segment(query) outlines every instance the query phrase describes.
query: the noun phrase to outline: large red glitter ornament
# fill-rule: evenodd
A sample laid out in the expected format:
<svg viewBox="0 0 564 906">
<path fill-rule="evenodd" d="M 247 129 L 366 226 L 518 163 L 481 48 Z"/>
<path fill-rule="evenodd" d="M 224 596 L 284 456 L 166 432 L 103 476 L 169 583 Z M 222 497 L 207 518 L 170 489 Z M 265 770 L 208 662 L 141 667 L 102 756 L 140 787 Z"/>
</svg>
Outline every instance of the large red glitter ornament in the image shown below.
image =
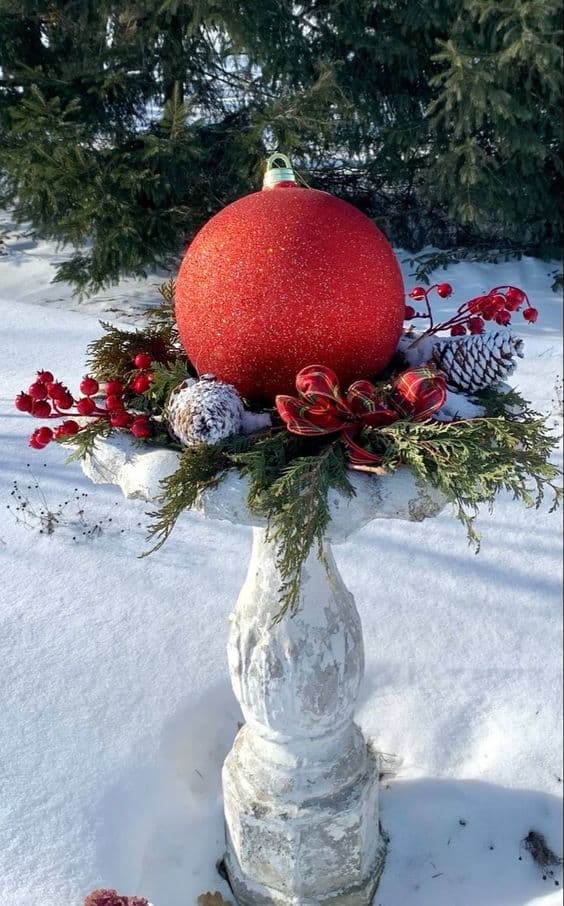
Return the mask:
<svg viewBox="0 0 564 906">
<path fill-rule="evenodd" d="M 395 352 L 404 320 L 404 289 L 399 267 L 387 239 L 366 216 L 349 204 L 321 191 L 298 187 L 288 166 L 267 171 L 264 190 L 246 196 L 223 209 L 200 230 L 187 250 L 179 272 L 176 289 L 176 315 L 182 343 L 199 373 L 212 373 L 220 380 L 233 383 L 242 395 L 250 400 L 270 401 L 277 393 L 293 393 L 295 374 L 307 365 L 322 364 L 334 370 L 343 385 L 381 372 Z"/>
</svg>

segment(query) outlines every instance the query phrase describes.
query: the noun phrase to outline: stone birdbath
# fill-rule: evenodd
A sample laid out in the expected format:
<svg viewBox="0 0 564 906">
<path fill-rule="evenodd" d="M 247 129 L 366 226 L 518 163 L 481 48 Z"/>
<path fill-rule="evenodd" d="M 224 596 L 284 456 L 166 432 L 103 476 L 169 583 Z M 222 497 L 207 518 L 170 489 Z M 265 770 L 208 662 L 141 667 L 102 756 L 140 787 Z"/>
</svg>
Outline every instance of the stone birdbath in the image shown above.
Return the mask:
<svg viewBox="0 0 564 906">
<path fill-rule="evenodd" d="M 265 519 L 247 509 L 247 482 L 233 471 L 215 489 L 202 494 L 196 509 L 206 518 L 253 526 L 253 545 L 247 575 L 229 620 L 228 661 L 232 686 L 246 719 L 223 766 L 226 848 L 225 864 L 234 894 L 240 906 L 369 906 L 385 861 L 385 843 L 379 827 L 378 800 L 379 755 L 368 745 L 353 717 L 364 668 L 363 632 L 354 599 L 337 570 L 331 548 L 376 518 L 419 521 L 437 514 L 446 502 L 440 493 L 418 482 L 407 469 L 399 468 L 394 474 L 379 476 L 351 473 L 356 495 L 351 500 L 334 491 L 330 496 L 331 521 L 323 543 L 323 561 L 313 550 L 302 569 L 299 612 L 278 621 L 280 577 L 275 544 L 267 540 Z M 160 480 L 177 470 L 179 454 L 163 448 L 147 450 L 125 436 L 100 442 L 82 467 L 92 481 L 119 485 L 125 496 L 152 501 L 160 494 Z"/>
</svg>

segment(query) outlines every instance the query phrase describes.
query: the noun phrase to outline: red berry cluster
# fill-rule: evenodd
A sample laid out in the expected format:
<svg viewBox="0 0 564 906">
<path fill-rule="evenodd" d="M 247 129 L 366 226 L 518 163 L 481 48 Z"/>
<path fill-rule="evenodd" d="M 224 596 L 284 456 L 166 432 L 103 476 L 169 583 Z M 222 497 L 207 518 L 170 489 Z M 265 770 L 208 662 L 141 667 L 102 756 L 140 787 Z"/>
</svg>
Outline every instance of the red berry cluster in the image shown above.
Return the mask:
<svg viewBox="0 0 564 906">
<path fill-rule="evenodd" d="M 37 418 L 52 419 L 72 415 L 106 421 L 113 427 L 127 429 L 137 438 L 148 438 L 152 432 L 148 416 L 129 411 L 127 407 L 128 397 L 141 395 L 150 389 L 153 377 L 149 369 L 152 363 L 152 356 L 144 351 L 135 355 L 133 363 L 136 369 L 125 384 L 118 380 L 110 380 L 101 388 L 97 380 L 87 374 L 80 383 L 80 397 L 75 399 L 67 387 L 55 379 L 51 371 L 38 371 L 35 381 L 30 385 L 27 392 L 21 391 L 15 399 L 15 406 L 19 411 L 28 413 Z M 29 443 L 33 449 L 42 449 L 52 441 L 77 434 L 85 427 L 69 417 L 53 430 L 47 426 L 40 427 L 32 433 Z M 74 405 L 75 411 L 69 412 Z"/>
<path fill-rule="evenodd" d="M 480 334 L 484 332 L 486 320 L 504 326 L 509 325 L 513 314 L 525 304 L 522 314 L 526 321 L 534 323 L 538 317 L 538 310 L 531 307 L 527 294 L 516 286 L 504 285 L 495 287 L 487 293 L 476 297 L 462 304 L 451 318 L 438 324 L 434 324 L 433 316 L 429 296 L 434 289 L 441 298 L 448 298 L 452 293 L 452 286 L 447 283 L 439 283 L 427 288 L 416 285 L 408 294 L 411 299 L 425 302 L 426 311 L 418 313 L 412 305 L 405 305 L 405 319 L 425 318 L 429 320 L 429 326 L 423 335 L 431 335 L 443 330 L 450 330 L 451 336 L 462 336 L 466 334 Z"/>
<path fill-rule="evenodd" d="M 84 902 L 83 906 L 149 906 L 148 901 L 144 897 L 130 896 L 132 897 L 119 895 L 115 889 L 98 889 L 89 894 Z"/>
</svg>

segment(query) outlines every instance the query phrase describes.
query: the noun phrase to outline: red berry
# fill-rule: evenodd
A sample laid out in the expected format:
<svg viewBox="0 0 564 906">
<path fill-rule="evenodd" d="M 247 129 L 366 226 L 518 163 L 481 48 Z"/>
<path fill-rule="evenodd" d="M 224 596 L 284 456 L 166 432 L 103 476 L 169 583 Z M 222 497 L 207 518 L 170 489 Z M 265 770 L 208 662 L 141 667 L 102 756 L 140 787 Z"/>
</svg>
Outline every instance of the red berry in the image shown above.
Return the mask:
<svg viewBox="0 0 564 906">
<path fill-rule="evenodd" d="M 87 396 L 92 396 L 97 393 L 99 389 L 99 385 L 97 381 L 89 375 L 84 376 L 80 384 L 80 392 Z"/>
<path fill-rule="evenodd" d="M 492 307 L 495 307 L 495 310 L 498 311 L 506 308 L 506 297 L 500 293 L 497 293 L 489 297 L 489 301 Z"/>
<path fill-rule="evenodd" d="M 505 307 L 507 311 L 513 312 L 518 310 L 521 304 L 520 302 L 516 302 L 506 298 L 506 300 Z"/>
<path fill-rule="evenodd" d="M 120 396 L 114 395 L 108 395 L 105 401 L 105 406 L 107 410 L 112 411 L 120 410 L 124 408 L 124 404 L 123 400 Z"/>
<path fill-rule="evenodd" d="M 47 384 L 47 393 L 50 398 L 56 401 L 64 398 L 68 392 L 67 388 L 63 384 L 59 382 L 52 381 Z"/>
<path fill-rule="evenodd" d="M 151 430 L 147 416 L 137 416 L 134 420 L 130 428 L 131 433 L 138 438 L 143 438 L 147 437 L 151 434 Z"/>
<path fill-rule="evenodd" d="M 404 311 L 404 318 L 405 320 L 409 320 L 413 318 L 416 314 L 416 310 L 411 306 L 410 305 L 406 305 Z"/>
<path fill-rule="evenodd" d="M 490 301 L 490 297 L 486 295 L 481 295 L 468 301 L 467 306 L 468 304 L 469 311 L 475 314 L 482 313 L 484 306 L 488 305 Z"/>
<path fill-rule="evenodd" d="M 37 372 L 37 376 L 36 380 L 43 383 L 47 383 L 52 382 L 54 378 L 53 374 L 49 371 L 45 370 L 41 370 Z"/>
<path fill-rule="evenodd" d="M 120 381 L 116 380 L 111 380 L 107 382 L 106 381 L 104 389 L 106 395 L 110 395 L 117 396 L 121 395 L 124 391 L 124 386 Z"/>
<path fill-rule="evenodd" d="M 141 394 L 148 390 L 150 386 L 151 382 L 149 375 L 142 373 L 135 376 L 132 380 L 130 385 L 132 389 L 135 393 Z"/>
<path fill-rule="evenodd" d="M 525 320 L 531 323 L 535 323 L 537 321 L 539 312 L 536 308 L 528 306 L 530 307 L 525 308 L 523 312 L 523 316 Z"/>
<path fill-rule="evenodd" d="M 496 307 L 489 302 L 484 304 L 481 311 L 482 316 L 484 320 L 488 321 L 493 319 L 496 313 Z"/>
<path fill-rule="evenodd" d="M 89 397 L 83 397 L 76 402 L 76 408 L 80 415 L 87 416 L 91 415 L 94 411 L 96 407 L 95 402 Z"/>
<path fill-rule="evenodd" d="M 15 400 L 15 405 L 18 410 L 24 412 L 31 412 L 33 404 L 33 400 L 31 396 L 23 391 L 21 391 L 18 395 Z"/>
<path fill-rule="evenodd" d="M 451 336 L 461 336 L 466 334 L 466 330 L 463 324 L 457 324 L 452 327 L 450 332 Z"/>
<path fill-rule="evenodd" d="M 511 312 L 504 309 L 497 311 L 494 317 L 495 322 L 500 325 L 505 326 L 509 325 L 511 318 Z"/>
<path fill-rule="evenodd" d="M 424 287 L 420 286 L 416 286 L 409 292 L 409 296 L 414 299 L 418 300 L 425 299 L 427 292 Z"/>
<path fill-rule="evenodd" d="M 505 293 L 506 299 L 512 306 L 511 310 L 516 310 L 526 299 L 526 295 L 523 291 L 516 287 L 509 287 Z"/>
<path fill-rule="evenodd" d="M 153 359 L 152 355 L 148 353 L 144 352 L 140 352 L 135 355 L 134 360 L 135 367 L 139 369 L 144 369 L 149 368 L 152 363 Z"/>
<path fill-rule="evenodd" d="M 444 298 L 448 298 L 453 292 L 452 287 L 449 283 L 440 283 L 437 287 L 437 293 L 440 297 Z"/>
<path fill-rule="evenodd" d="M 53 432 L 51 428 L 47 426 L 43 426 L 38 428 L 34 433 L 39 443 L 46 445 L 52 440 L 53 436 Z"/>
<path fill-rule="evenodd" d="M 484 332 L 485 327 L 484 320 L 480 317 L 474 317 L 469 319 L 468 323 L 468 327 L 471 334 L 480 334 Z"/>
<path fill-rule="evenodd" d="M 65 394 L 59 399 L 57 401 L 59 408 L 63 409 L 67 409 L 71 408 L 74 403 L 74 399 L 68 390 L 65 390 Z"/>
<path fill-rule="evenodd" d="M 36 432 L 32 432 L 34 433 L 30 437 L 29 442 L 29 446 L 35 449 L 39 450 L 45 448 L 46 444 L 40 442 L 37 437 Z"/>
<path fill-rule="evenodd" d="M 28 392 L 31 397 L 36 400 L 45 400 L 47 396 L 47 386 L 44 382 L 38 381 L 33 382 L 28 389 Z"/>
<path fill-rule="evenodd" d="M 122 409 L 123 410 L 112 412 L 110 418 L 110 422 L 113 427 L 117 427 L 124 428 L 129 427 L 132 421 L 132 417 L 129 413 Z"/>
<path fill-rule="evenodd" d="M 46 418 L 50 416 L 52 410 L 50 403 L 45 400 L 35 400 L 32 405 L 31 413 L 34 417 L 41 418 Z"/>
<path fill-rule="evenodd" d="M 72 436 L 78 433 L 80 429 L 80 427 L 75 421 L 71 420 L 67 420 L 60 425 L 55 429 L 54 434 L 55 439 L 68 436 Z"/>
</svg>

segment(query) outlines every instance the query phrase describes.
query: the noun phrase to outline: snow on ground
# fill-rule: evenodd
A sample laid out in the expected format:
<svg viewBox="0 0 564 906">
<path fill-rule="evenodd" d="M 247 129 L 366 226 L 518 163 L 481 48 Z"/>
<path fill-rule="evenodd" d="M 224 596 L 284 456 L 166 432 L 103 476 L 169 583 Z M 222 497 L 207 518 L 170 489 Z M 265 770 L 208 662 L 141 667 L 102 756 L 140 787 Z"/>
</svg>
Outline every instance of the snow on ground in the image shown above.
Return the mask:
<svg viewBox="0 0 564 906">
<path fill-rule="evenodd" d="M 0 264 L 2 335 L 0 542 L 2 589 L 0 600 L 0 900 L 3 906 L 80 906 L 87 891 L 102 885 L 147 896 L 155 906 L 190 906 L 204 889 L 229 891 L 213 868 L 222 851 L 220 767 L 237 729 L 240 711 L 228 684 L 225 650 L 227 617 L 243 578 L 250 542 L 249 530 L 185 515 L 166 547 L 146 560 L 136 557 L 145 547 L 146 504 L 122 499 L 116 488 L 91 486 L 77 465 L 66 466 L 61 448 L 32 452 L 25 444 L 35 422 L 12 408 L 13 396 L 28 385 L 37 367 L 49 368 L 75 389 L 82 374 L 85 345 L 101 331 L 96 317 L 123 311 L 131 322 L 154 296 L 155 279 L 128 282 L 79 306 L 64 285 L 50 285 L 53 247 L 13 233 Z M 561 516 L 525 510 L 504 496 L 492 516 L 480 517 L 484 548 L 477 557 L 467 546 L 464 531 L 448 512 L 424 524 L 374 523 L 335 551 L 341 571 L 355 595 L 364 624 L 367 664 L 359 715 L 362 728 L 380 749 L 403 759 L 398 776 L 383 783 L 381 820 L 391 839 L 388 860 L 373 906 L 556 906 L 562 899 L 553 879 L 545 879 L 519 844 L 531 828 L 543 833 L 554 850 L 561 853 Z M 534 327 L 518 320 L 528 351 L 512 383 L 558 424 L 561 404 L 562 303 L 550 290 L 550 264 L 528 259 L 503 265 L 458 265 L 437 276 L 455 284 L 454 300 L 441 302 L 442 311 L 491 286 L 509 281 L 525 288 L 542 314 Z M 40 534 L 36 519 L 27 530 L 7 512 L 14 480 L 33 506 L 54 510 L 71 499 L 52 535 Z"/>
</svg>

